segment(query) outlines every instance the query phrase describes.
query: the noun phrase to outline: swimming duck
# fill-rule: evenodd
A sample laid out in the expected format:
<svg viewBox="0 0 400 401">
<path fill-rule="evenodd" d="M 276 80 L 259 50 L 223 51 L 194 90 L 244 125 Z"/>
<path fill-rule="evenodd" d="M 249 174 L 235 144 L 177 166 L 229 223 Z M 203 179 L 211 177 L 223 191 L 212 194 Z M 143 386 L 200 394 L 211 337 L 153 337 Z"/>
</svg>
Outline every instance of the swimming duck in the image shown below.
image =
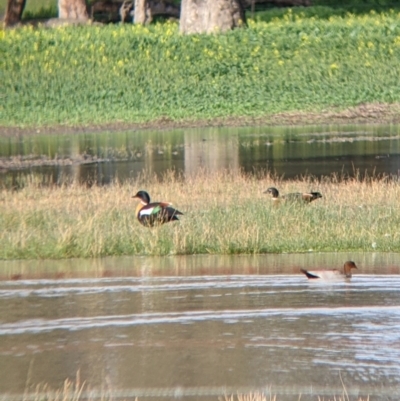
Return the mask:
<svg viewBox="0 0 400 401">
<path fill-rule="evenodd" d="M 142 190 L 138 192 L 132 197 L 141 200 L 136 209 L 136 216 L 139 222 L 144 226 L 151 227 L 164 224 L 171 221 L 178 220 L 178 215 L 183 215 L 183 213 L 175 209 L 170 206 L 171 204 L 167 202 L 156 202 L 150 203 L 150 198 L 149 194 L 145 191 Z"/>
<path fill-rule="evenodd" d="M 321 193 L 317 192 L 301 193 L 290 193 L 285 195 L 279 196 L 279 191 L 275 188 L 273 187 L 269 187 L 264 193 L 266 193 L 271 194 L 272 198 L 273 201 L 286 200 L 294 202 L 295 201 L 302 201 L 306 203 L 309 203 L 317 199 L 322 197 Z"/>
<path fill-rule="evenodd" d="M 352 276 L 351 269 L 357 269 L 356 264 L 352 261 L 345 261 L 343 268 L 343 272 L 337 269 L 329 270 L 319 270 L 309 271 L 304 269 L 300 269 L 302 273 L 304 273 L 308 279 L 336 280 L 345 279 L 350 279 Z"/>
</svg>

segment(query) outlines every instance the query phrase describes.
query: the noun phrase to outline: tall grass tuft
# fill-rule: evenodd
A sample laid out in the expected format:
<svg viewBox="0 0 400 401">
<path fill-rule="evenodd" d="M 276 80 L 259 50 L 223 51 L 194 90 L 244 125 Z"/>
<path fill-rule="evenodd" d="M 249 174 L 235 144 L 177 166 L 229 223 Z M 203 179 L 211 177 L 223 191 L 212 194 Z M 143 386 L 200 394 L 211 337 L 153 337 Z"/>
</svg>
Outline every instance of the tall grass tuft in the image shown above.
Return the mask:
<svg viewBox="0 0 400 401">
<path fill-rule="evenodd" d="M 28 180 L 20 190 L 0 190 L 1 211 L 0 218 L 0 259 L 10 259 L 97 257 L 111 255 L 145 255 L 220 254 L 343 251 L 400 251 L 400 211 L 398 204 L 400 189 L 397 181 L 382 177 L 357 178 L 345 180 L 332 176 L 317 180 L 310 176 L 294 181 L 283 181 L 268 175 L 260 179 L 245 174 L 227 173 L 208 174 L 203 172 L 195 176 L 180 179 L 171 174 L 160 180 L 155 177 L 144 177 L 126 184 L 115 183 L 109 186 L 88 188 L 75 183 L 58 187 L 43 186 L 35 179 Z M 179 221 L 151 229 L 140 225 L 135 216 L 136 201 L 131 196 L 140 189 L 148 191 L 154 201 L 169 201 L 184 214 Z M 324 197 L 308 205 L 287 203 L 276 206 L 263 191 L 270 186 L 276 186 L 282 193 L 318 190 Z"/>
<path fill-rule="evenodd" d="M 81 380 L 80 371 L 78 370 L 76 374 L 75 380 L 65 379 L 61 388 L 53 389 L 47 384 L 38 384 L 33 388 L 34 392 L 30 393 L 31 389 L 27 387 L 24 394 L 23 401 L 29 400 L 38 401 L 46 400 L 47 401 L 78 401 L 82 400 L 93 401 L 97 400 L 106 401 L 112 401 L 114 398 L 109 384 L 106 379 L 104 385 L 101 390 L 91 389 L 89 385 L 84 381 Z M 133 401 L 139 401 L 136 397 Z"/>
<path fill-rule="evenodd" d="M 268 398 L 265 394 L 258 392 L 251 392 L 246 394 L 242 394 L 238 393 L 236 396 L 232 395 L 228 396 L 224 396 L 224 398 L 220 397 L 219 398 L 220 401 L 276 401 L 277 399 L 275 395 L 274 396 L 270 395 Z"/>
</svg>

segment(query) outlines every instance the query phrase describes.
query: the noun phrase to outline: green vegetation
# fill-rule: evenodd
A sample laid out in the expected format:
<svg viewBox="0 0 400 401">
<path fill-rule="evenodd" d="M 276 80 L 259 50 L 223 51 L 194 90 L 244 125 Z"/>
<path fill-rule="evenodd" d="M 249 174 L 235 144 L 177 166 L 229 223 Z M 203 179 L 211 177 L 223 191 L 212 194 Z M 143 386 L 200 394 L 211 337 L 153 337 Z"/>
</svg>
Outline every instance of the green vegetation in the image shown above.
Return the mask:
<svg viewBox="0 0 400 401">
<path fill-rule="evenodd" d="M 400 211 L 398 204 L 400 189 L 397 183 L 383 179 L 351 180 L 339 183 L 335 178 L 319 182 L 309 179 L 279 182 L 268 176 L 264 178 L 225 174 L 202 175 L 177 181 L 171 173 L 161 183 L 153 177 L 146 177 L 130 184 L 115 184 L 110 186 L 89 188 L 73 184 L 62 187 L 43 187 L 40 179 L 33 178 L 19 191 L 3 190 L 0 194 L 2 212 L 0 216 L 0 259 L 19 259 L 89 257 L 112 255 L 168 255 L 213 253 L 218 254 L 344 251 L 400 251 Z M 137 202 L 131 196 L 140 189 L 146 189 L 154 200 L 171 201 L 175 207 L 184 213 L 180 222 L 171 223 L 152 229 L 141 226 L 136 219 L 134 212 Z M 324 197 L 308 205 L 290 204 L 273 205 L 270 198 L 262 192 L 269 186 L 276 186 L 282 194 L 295 191 L 320 191 Z"/>
<path fill-rule="evenodd" d="M 149 27 L 126 25 L 67 27 L 51 29 L 26 27 L 14 30 L 0 31 L 0 122 L 0 126 L 15 126 L 60 124 L 81 124 L 119 122 L 146 122 L 159 119 L 192 120 L 234 116 L 263 116 L 286 111 L 319 111 L 333 107 L 345 108 L 362 103 L 378 102 L 389 103 L 400 102 L 400 86 L 397 72 L 400 58 L 400 31 L 399 14 L 394 11 L 378 14 L 335 16 L 328 19 L 305 16 L 306 11 L 297 12 L 287 9 L 281 17 L 268 22 L 249 22 L 249 27 L 218 35 L 180 35 L 176 23 L 155 24 Z"/>
<path fill-rule="evenodd" d="M 54 17 L 57 16 L 57 0 L 27 0 L 25 9 L 24 7 L 23 19 L 44 18 Z M 4 12 L 6 8 L 7 0 L 0 0 L 0 13 Z"/>
<path fill-rule="evenodd" d="M 356 13 L 369 12 L 372 10 L 386 10 L 390 8 L 397 8 L 400 6 L 396 0 L 312 0 L 312 6 L 323 6 L 332 11 L 338 9 L 347 10 Z M 57 0 L 27 0 L 23 18 L 27 19 L 34 18 L 43 18 L 42 10 L 46 10 L 50 11 L 47 16 L 51 17 L 56 15 L 57 4 Z M 0 0 L 0 13 L 4 12 L 7 0 Z M 267 4 L 269 11 L 274 10 L 280 10 Z M 89 5 L 96 0 L 86 0 Z M 179 0 L 173 1 L 178 4 L 182 2 Z M 265 6 L 264 4 L 259 4 L 258 8 Z M 313 7 L 308 7 L 307 10 L 315 8 Z M 298 8 L 303 10 L 305 8 Z"/>
<path fill-rule="evenodd" d="M 373 6 L 369 5 L 354 5 L 354 3 L 348 3 L 348 4 L 324 5 L 316 5 L 312 7 L 295 7 L 291 9 L 291 14 L 294 18 L 298 18 L 302 19 L 306 18 L 321 19 L 328 19 L 335 17 L 347 18 L 351 16 L 364 16 L 368 15 L 388 12 L 392 11 L 397 13 L 400 12 L 400 3 L 391 8 L 384 6 L 377 5 Z M 265 11 L 260 11 L 254 14 L 255 21 L 271 22 L 277 19 L 284 19 L 288 12 L 288 8 L 273 8 Z"/>
</svg>

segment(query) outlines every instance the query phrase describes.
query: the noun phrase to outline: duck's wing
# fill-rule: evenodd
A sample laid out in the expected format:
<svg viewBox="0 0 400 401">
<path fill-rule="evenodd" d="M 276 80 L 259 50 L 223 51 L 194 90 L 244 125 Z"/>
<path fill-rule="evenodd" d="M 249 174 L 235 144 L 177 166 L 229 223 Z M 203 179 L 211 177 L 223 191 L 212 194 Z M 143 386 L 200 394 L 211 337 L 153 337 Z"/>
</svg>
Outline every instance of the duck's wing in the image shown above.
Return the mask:
<svg viewBox="0 0 400 401">
<path fill-rule="evenodd" d="M 163 215 L 167 220 L 168 221 L 174 220 L 178 220 L 178 215 L 183 215 L 183 213 L 176 209 L 170 206 L 168 206 L 163 209 Z"/>
<path fill-rule="evenodd" d="M 319 279 L 320 277 L 314 272 L 310 272 L 304 269 L 300 269 L 301 272 L 305 274 L 307 278 L 312 279 Z"/>
<path fill-rule="evenodd" d="M 176 209 L 172 207 L 172 204 L 167 202 L 159 202 L 158 204 L 162 209 L 163 210 L 161 212 L 165 215 L 171 216 L 176 215 L 183 215 L 183 213 Z"/>
<path fill-rule="evenodd" d="M 289 193 L 282 196 L 283 200 L 286 202 L 293 203 L 297 203 L 301 204 L 306 203 L 310 203 L 312 200 L 312 196 L 309 194 L 305 193 L 301 193 L 297 192 L 299 193 Z"/>
<path fill-rule="evenodd" d="M 172 204 L 165 202 L 156 202 L 148 204 L 142 207 L 138 213 L 138 218 L 141 223 L 148 226 L 153 226 L 158 224 L 162 224 L 174 220 L 178 220 L 177 215 L 183 215 L 183 213 L 177 210 L 170 206 Z"/>
<path fill-rule="evenodd" d="M 345 278 L 345 276 L 340 271 L 335 269 L 333 270 L 319 270 L 309 271 L 304 269 L 300 269 L 302 273 L 304 273 L 305 274 L 307 278 L 311 279 L 330 280 L 337 280 Z"/>
<path fill-rule="evenodd" d="M 295 192 L 297 193 L 291 193 L 283 195 L 282 198 L 283 198 L 289 201 L 302 201 L 308 203 L 312 202 L 312 201 L 322 197 L 322 196 L 319 192 L 315 192 L 305 193 Z"/>
</svg>

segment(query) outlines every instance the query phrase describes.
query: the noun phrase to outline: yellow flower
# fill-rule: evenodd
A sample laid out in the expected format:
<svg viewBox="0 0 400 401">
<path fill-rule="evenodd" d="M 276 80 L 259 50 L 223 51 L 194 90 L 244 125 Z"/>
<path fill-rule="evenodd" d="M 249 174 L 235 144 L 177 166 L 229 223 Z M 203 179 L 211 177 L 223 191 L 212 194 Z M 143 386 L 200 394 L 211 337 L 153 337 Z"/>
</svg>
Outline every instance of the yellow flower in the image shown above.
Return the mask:
<svg viewBox="0 0 400 401">
<path fill-rule="evenodd" d="M 256 46 L 252 51 L 251 55 L 254 56 L 258 53 L 259 53 L 260 47 L 261 46 Z"/>
</svg>

